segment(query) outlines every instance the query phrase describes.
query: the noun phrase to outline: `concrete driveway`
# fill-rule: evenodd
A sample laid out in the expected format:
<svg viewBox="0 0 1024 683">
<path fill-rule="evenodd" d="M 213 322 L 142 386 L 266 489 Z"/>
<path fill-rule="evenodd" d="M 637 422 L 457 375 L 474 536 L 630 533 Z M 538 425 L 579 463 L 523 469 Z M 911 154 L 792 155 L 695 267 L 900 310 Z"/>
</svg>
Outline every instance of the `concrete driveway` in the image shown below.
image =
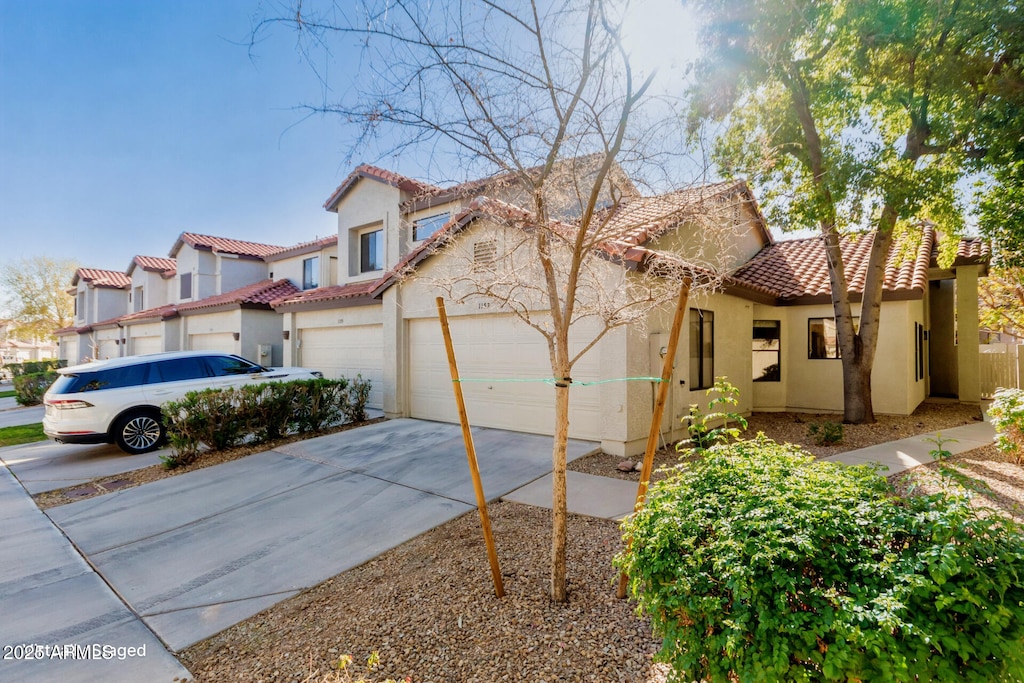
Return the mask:
<svg viewBox="0 0 1024 683">
<path fill-rule="evenodd" d="M 338 573 L 361 564 L 386 550 L 473 509 L 475 502 L 459 426 L 406 419 L 388 421 L 301 442 L 225 464 L 53 509 L 46 512 L 104 579 L 172 651 L 178 651 Z M 491 429 L 473 429 L 487 499 L 495 499 L 550 471 L 551 438 Z M 569 445 L 570 460 L 593 451 L 598 444 L 573 440 Z"/>
<path fill-rule="evenodd" d="M 44 414 L 44 410 L 43 406 L 20 407 L 15 404 L 5 407 L 0 405 L 0 428 L 5 427 L 25 425 L 37 423 L 42 421 Z M 0 399 L 0 402 L 14 402 L 12 398 Z"/>
</svg>

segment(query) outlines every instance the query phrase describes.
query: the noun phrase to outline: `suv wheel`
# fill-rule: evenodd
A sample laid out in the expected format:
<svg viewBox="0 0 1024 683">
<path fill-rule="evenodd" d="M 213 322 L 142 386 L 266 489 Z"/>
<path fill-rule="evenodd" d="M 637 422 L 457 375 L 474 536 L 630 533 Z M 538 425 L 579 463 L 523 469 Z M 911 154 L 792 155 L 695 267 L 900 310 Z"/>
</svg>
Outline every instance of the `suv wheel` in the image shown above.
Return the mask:
<svg viewBox="0 0 1024 683">
<path fill-rule="evenodd" d="M 139 454 L 155 450 L 165 438 L 166 433 L 159 413 L 151 410 L 140 410 L 128 413 L 119 419 L 115 424 L 113 435 L 116 445 L 122 450 L 130 454 Z"/>
</svg>

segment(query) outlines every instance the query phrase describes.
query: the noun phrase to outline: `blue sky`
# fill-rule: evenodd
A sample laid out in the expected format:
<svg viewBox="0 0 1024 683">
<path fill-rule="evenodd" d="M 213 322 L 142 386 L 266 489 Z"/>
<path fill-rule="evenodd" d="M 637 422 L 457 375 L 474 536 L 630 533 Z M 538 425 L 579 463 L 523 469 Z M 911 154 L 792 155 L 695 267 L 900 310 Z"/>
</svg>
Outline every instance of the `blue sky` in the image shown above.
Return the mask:
<svg viewBox="0 0 1024 683">
<path fill-rule="evenodd" d="M 283 27 L 267 33 L 250 51 L 248 44 L 253 18 L 276 0 L 32 0 L 0 0 L 0 265 L 40 254 L 73 259 L 88 267 L 124 270 L 134 255 L 165 256 L 180 232 L 189 231 L 287 246 L 336 232 L 336 219 L 321 207 L 335 187 L 362 158 L 346 163 L 352 133 L 336 117 L 308 116 L 299 106 L 334 99 L 296 49 L 296 36 Z M 679 38 L 680 22 L 665 15 L 682 9 L 678 0 L 642 0 L 640 56 L 649 62 L 664 60 L 668 51 L 693 44 Z M 336 89 L 355 76 L 358 51 L 351 45 L 335 43 L 332 63 L 322 65 Z M 415 167 L 394 169 L 417 176 Z M 660 29 L 665 40 L 650 39 Z"/>
<path fill-rule="evenodd" d="M 100 268 L 125 269 L 135 254 L 165 256 L 183 230 L 278 244 L 292 244 L 335 232 L 335 220 L 321 205 L 351 168 L 342 165 L 347 150 L 341 124 L 335 119 L 307 115 L 295 107 L 323 99 L 318 79 L 296 51 L 294 36 L 281 29 L 249 51 L 247 42 L 253 15 L 261 8 L 257 0 L 148 2 L 55 0 L 26 2 L 0 1 L 0 263 L 44 253 Z"/>
</svg>

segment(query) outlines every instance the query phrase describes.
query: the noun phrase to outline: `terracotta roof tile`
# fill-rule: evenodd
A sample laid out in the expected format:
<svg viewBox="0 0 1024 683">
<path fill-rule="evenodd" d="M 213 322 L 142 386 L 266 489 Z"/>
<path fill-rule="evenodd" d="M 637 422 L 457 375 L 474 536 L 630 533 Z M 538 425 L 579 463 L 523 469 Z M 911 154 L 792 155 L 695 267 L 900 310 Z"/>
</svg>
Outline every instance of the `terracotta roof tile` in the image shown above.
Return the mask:
<svg viewBox="0 0 1024 683">
<path fill-rule="evenodd" d="M 955 263 L 960 264 L 960 263 L 987 262 L 991 255 L 990 244 L 986 241 L 979 237 L 961 238 L 958 244 Z"/>
<path fill-rule="evenodd" d="M 265 305 L 269 307 L 270 303 L 276 299 L 289 296 L 300 291 L 290 280 L 283 279 L 275 281 L 267 279 L 221 294 L 210 297 L 194 302 L 178 303 L 177 308 L 178 312 L 190 311 L 226 305 Z"/>
<path fill-rule="evenodd" d="M 196 249 L 261 259 L 284 249 L 284 247 L 233 239 L 183 232 L 176 243 L 171 253 L 176 253 L 182 243 L 187 244 Z"/>
<path fill-rule="evenodd" d="M 136 255 L 133 259 L 133 264 L 148 272 L 155 272 L 160 273 L 162 277 L 167 278 L 176 274 L 176 260 L 172 258 L 155 257 L 149 256 Z"/>
<path fill-rule="evenodd" d="M 315 252 L 324 248 L 337 245 L 338 239 L 338 235 L 334 234 L 329 236 L 287 247 L 267 257 L 266 261 L 273 261 L 292 256 Z"/>
<path fill-rule="evenodd" d="M 324 209 L 332 210 L 351 187 L 361 178 L 371 178 L 395 187 L 403 191 L 417 195 L 440 191 L 436 186 L 413 179 L 391 171 L 367 164 L 361 164 L 353 170 L 324 203 Z"/>
<path fill-rule="evenodd" d="M 345 285 L 336 285 L 311 289 L 280 297 L 270 303 L 275 308 L 283 306 L 298 304 L 309 304 L 317 302 L 338 301 L 370 296 L 383 278 Z"/>
<path fill-rule="evenodd" d="M 174 303 L 165 305 L 127 314 L 119 318 L 119 322 L 123 324 L 155 319 L 160 320 L 168 319 L 177 316 L 177 307 Z"/>
<path fill-rule="evenodd" d="M 76 273 L 73 279 L 73 284 L 77 284 L 79 280 L 84 281 L 95 287 L 100 287 L 122 289 L 130 288 L 131 280 L 124 272 L 118 271 L 106 270 L 87 268 L 79 268 Z"/>
<path fill-rule="evenodd" d="M 732 275 L 731 280 L 771 295 L 783 301 L 809 297 L 830 297 L 831 288 L 823 240 L 819 237 L 786 241 L 766 247 Z M 922 293 L 927 285 L 935 232 L 930 228 L 925 228 L 919 234 L 917 245 L 909 250 L 898 240 L 890 249 L 885 268 L 884 291 L 890 293 L 918 291 Z M 840 237 L 840 243 L 850 292 L 863 293 L 873 234 L 864 233 Z"/>
</svg>

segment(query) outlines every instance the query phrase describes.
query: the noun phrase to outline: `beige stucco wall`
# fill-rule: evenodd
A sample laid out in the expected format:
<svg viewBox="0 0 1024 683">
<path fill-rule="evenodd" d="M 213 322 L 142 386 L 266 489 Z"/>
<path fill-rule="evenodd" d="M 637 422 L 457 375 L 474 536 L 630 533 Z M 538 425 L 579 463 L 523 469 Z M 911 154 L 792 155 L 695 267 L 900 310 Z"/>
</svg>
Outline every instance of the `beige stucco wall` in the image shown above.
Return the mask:
<svg viewBox="0 0 1024 683">
<path fill-rule="evenodd" d="M 924 324 L 924 306 L 921 300 L 883 302 L 880 316 L 878 345 L 872 375 L 873 408 L 878 414 L 910 414 L 925 397 L 926 380 L 915 380 L 914 365 L 915 361 L 914 322 Z M 788 310 L 788 321 L 783 324 L 783 373 L 788 409 L 798 411 L 829 412 L 842 413 L 843 407 L 842 362 L 838 359 L 809 359 L 807 351 L 808 319 L 816 317 L 833 318 L 833 310 L 830 304 L 792 307 Z M 766 310 L 760 317 L 772 319 Z M 854 306 L 854 315 L 859 316 L 859 306 Z"/>
<path fill-rule="evenodd" d="M 684 255 L 687 259 L 724 272 L 730 272 L 745 263 L 765 246 L 757 218 L 745 203 L 733 198 L 705 221 L 700 223 L 689 223 L 681 228 L 653 241 L 651 246 L 656 249 Z"/>
<path fill-rule="evenodd" d="M 359 273 L 359 231 L 379 225 L 384 230 L 385 271 L 399 261 L 400 246 L 397 234 L 399 219 L 400 190 L 390 185 L 364 177 L 356 182 L 336 208 L 338 215 L 338 284 L 345 284 L 379 277 L 381 272 Z"/>
<path fill-rule="evenodd" d="M 976 403 L 981 401 L 980 360 L 978 311 L 978 279 L 980 271 L 980 266 L 962 266 L 957 268 L 956 276 L 957 298 L 957 351 L 959 375 L 959 398 L 961 402 Z"/>
<path fill-rule="evenodd" d="M 272 276 L 274 280 L 288 279 L 298 287 L 302 288 L 303 280 L 303 264 L 305 260 L 315 257 L 319 257 L 318 271 L 320 287 L 330 286 L 337 283 L 337 246 L 332 246 L 320 250 L 302 254 L 272 261 L 269 265 L 268 277 Z"/>
<path fill-rule="evenodd" d="M 215 265 L 217 278 L 216 289 L 216 294 L 226 293 L 253 283 L 260 282 L 268 277 L 268 264 L 261 260 L 235 258 L 225 255 L 216 255 Z M 298 282 L 301 284 L 301 276 Z"/>
</svg>

